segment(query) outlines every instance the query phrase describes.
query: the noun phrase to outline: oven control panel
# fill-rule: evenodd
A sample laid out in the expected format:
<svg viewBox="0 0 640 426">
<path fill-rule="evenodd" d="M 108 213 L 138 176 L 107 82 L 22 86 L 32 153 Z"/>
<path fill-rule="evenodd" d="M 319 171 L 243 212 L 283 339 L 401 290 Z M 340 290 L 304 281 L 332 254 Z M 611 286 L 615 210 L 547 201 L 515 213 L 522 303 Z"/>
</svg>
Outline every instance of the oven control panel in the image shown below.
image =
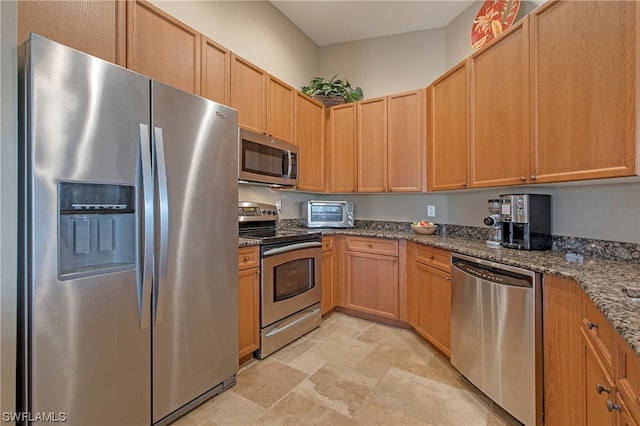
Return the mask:
<svg viewBox="0 0 640 426">
<path fill-rule="evenodd" d="M 273 221 L 278 220 L 278 211 L 276 206 L 267 204 L 252 202 L 239 202 L 238 207 L 238 216 L 239 222 L 252 221 Z"/>
</svg>

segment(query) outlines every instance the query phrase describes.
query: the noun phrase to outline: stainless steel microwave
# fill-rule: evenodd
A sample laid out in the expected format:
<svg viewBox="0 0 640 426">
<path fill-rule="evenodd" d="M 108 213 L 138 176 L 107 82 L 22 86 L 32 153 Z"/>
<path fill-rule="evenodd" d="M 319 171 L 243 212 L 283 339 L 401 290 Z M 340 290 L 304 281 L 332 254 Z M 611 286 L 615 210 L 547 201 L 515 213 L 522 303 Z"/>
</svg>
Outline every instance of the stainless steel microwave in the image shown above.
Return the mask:
<svg viewBox="0 0 640 426">
<path fill-rule="evenodd" d="M 248 131 L 240 128 L 239 135 L 239 180 L 244 181 L 287 186 L 295 186 L 298 182 L 298 147 L 294 145 L 281 141 L 269 136 Z"/>
<path fill-rule="evenodd" d="M 312 200 L 301 203 L 301 219 L 303 226 L 309 227 L 340 228 L 354 228 L 354 208 L 352 202 L 340 201 L 317 201 Z"/>
</svg>

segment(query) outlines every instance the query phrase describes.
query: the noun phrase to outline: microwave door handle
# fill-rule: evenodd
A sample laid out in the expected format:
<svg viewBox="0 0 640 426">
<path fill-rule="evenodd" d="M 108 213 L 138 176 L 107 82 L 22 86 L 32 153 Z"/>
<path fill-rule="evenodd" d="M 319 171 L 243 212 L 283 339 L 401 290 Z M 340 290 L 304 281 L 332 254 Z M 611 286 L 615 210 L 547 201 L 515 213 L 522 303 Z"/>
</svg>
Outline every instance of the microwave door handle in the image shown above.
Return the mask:
<svg viewBox="0 0 640 426">
<path fill-rule="evenodd" d="M 290 150 L 286 150 L 288 151 L 285 151 L 287 156 L 287 172 L 284 178 L 290 178 L 292 173 L 292 154 Z"/>
</svg>

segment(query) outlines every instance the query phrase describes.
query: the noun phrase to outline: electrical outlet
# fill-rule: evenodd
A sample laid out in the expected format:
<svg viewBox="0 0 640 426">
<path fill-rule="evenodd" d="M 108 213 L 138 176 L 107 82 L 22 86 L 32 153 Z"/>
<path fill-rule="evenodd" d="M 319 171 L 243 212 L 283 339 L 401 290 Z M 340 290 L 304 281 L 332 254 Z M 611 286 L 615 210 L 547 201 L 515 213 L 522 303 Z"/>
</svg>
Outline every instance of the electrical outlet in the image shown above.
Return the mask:
<svg viewBox="0 0 640 426">
<path fill-rule="evenodd" d="M 278 200 L 277 202 L 276 200 L 276 208 L 280 214 L 281 210 L 282 212 L 282 200 Z"/>
<path fill-rule="evenodd" d="M 427 216 L 430 217 L 434 217 L 436 216 L 436 212 L 435 205 L 428 205 L 427 208 Z"/>
</svg>

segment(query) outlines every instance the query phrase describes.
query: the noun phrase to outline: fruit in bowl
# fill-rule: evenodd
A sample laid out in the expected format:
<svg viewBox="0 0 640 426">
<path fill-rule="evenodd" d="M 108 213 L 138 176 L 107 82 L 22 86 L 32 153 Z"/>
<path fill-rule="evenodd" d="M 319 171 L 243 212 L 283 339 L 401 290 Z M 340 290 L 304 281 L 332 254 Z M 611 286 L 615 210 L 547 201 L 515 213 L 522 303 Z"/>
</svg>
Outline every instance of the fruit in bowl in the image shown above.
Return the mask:
<svg viewBox="0 0 640 426">
<path fill-rule="evenodd" d="M 434 223 L 426 221 L 416 221 L 412 222 L 411 227 L 413 231 L 419 234 L 423 234 L 427 235 L 435 233 L 437 229 L 437 227 Z"/>
</svg>

